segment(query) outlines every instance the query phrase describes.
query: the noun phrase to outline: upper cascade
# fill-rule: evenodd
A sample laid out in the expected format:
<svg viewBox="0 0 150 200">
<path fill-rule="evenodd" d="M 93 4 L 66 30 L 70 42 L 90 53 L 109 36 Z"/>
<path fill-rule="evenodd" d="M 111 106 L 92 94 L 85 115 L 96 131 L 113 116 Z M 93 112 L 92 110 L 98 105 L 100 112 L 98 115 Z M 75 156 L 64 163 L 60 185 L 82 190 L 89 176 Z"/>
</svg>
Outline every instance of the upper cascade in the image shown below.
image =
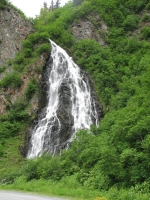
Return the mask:
<svg viewBox="0 0 150 200">
<path fill-rule="evenodd" d="M 92 92 L 90 87 L 89 80 L 76 64 L 73 61 L 71 57 L 67 54 L 65 50 L 52 41 L 50 40 L 52 48 L 51 54 L 51 58 L 52 62 L 48 62 L 46 67 L 47 79 L 47 103 L 46 108 L 44 108 L 39 116 L 38 122 L 34 128 L 33 131 L 30 143 L 29 152 L 28 150 L 27 158 L 32 158 L 40 156 L 44 153 L 49 153 L 53 155 L 60 152 L 63 148 L 67 147 L 67 144 L 71 141 L 74 134 L 77 130 L 82 129 L 90 129 L 91 124 L 98 125 L 99 118 L 99 114 L 97 110 L 96 102 L 92 96 Z"/>
</svg>

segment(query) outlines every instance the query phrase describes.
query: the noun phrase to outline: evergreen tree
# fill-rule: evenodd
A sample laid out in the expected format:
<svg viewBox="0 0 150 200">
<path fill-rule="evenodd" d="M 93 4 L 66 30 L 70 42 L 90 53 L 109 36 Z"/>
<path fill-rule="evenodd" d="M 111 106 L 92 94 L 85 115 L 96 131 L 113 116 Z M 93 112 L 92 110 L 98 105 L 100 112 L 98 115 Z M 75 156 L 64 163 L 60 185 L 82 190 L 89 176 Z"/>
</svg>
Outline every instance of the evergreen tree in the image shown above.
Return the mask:
<svg viewBox="0 0 150 200">
<path fill-rule="evenodd" d="M 55 9 L 56 7 L 56 9 L 60 7 L 60 0 L 56 0 Z"/>
<path fill-rule="evenodd" d="M 51 5 L 50 3 L 49 11 L 53 11 L 54 9 L 54 4 L 53 0 L 51 0 Z"/>
<path fill-rule="evenodd" d="M 48 9 L 46 1 L 45 3 L 44 1 L 43 6 L 45 9 Z"/>
<path fill-rule="evenodd" d="M 73 4 L 76 6 L 82 3 L 84 1 L 82 0 L 73 0 Z"/>
</svg>

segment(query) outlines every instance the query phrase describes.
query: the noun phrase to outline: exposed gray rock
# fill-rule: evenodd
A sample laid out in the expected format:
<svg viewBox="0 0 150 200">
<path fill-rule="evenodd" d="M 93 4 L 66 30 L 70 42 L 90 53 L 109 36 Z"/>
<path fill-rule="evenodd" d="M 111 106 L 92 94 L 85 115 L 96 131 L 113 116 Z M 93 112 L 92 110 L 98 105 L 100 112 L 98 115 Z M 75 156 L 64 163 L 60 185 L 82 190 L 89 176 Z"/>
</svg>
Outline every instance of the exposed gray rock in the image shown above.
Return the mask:
<svg viewBox="0 0 150 200">
<path fill-rule="evenodd" d="M 28 20 L 22 18 L 18 12 L 9 7 L 6 8 L 8 9 L 2 10 L 0 12 L 0 42 L 0 65 L 2 65 L 6 64 L 7 60 L 10 59 L 14 59 L 16 52 L 20 51 L 21 49 L 21 44 L 24 39 L 31 33 L 33 32 L 34 28 L 33 29 L 33 24 Z"/>
<path fill-rule="evenodd" d="M 80 40 L 83 39 L 93 39 L 100 43 L 102 46 L 105 45 L 105 38 L 108 32 L 108 29 L 105 23 L 100 19 L 99 15 L 95 14 L 93 14 L 90 19 L 82 19 L 78 20 L 78 23 L 74 23 L 72 26 L 72 33 L 74 36 L 76 38 Z"/>
</svg>

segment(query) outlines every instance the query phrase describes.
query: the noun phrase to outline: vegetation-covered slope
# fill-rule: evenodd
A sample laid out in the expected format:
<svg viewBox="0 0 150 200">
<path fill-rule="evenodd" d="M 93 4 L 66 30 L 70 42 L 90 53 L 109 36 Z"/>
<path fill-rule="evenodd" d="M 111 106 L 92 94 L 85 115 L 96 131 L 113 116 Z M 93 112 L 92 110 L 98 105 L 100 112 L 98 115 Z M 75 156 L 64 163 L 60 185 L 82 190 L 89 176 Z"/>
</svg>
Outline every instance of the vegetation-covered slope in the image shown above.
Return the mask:
<svg viewBox="0 0 150 200">
<path fill-rule="evenodd" d="M 19 176 L 25 176 L 26 181 L 30 181 L 33 179 L 50 179 L 54 181 L 59 181 L 68 177 L 75 177 L 76 181 L 81 184 L 86 188 L 102 190 L 110 190 L 111 195 L 108 199 L 150 199 L 150 190 L 149 186 L 150 182 L 150 96 L 150 60 L 149 56 L 150 52 L 150 28 L 149 24 L 150 20 L 150 4 L 148 0 L 128 0 L 124 1 L 120 0 L 84 0 L 81 5 L 75 6 L 71 3 L 50 13 L 47 9 L 43 9 L 40 16 L 34 20 L 35 27 L 38 31 L 33 35 L 46 35 L 68 51 L 78 65 L 89 73 L 93 79 L 95 88 L 104 107 L 105 116 L 101 121 L 99 127 L 91 127 L 92 135 L 85 131 L 81 131 L 77 134 L 77 138 L 72 144 L 68 151 L 63 151 L 60 157 L 51 158 L 47 156 L 33 160 L 28 161 L 19 172 L 7 177 L 14 181 Z M 92 18 L 92 13 L 98 14 L 108 26 L 108 34 L 105 38 L 105 48 L 93 40 L 77 40 L 72 36 L 71 27 L 72 23 L 77 23 L 80 18 L 89 18 L 96 28 L 99 22 Z M 26 45 L 32 43 L 31 36 L 25 42 Z M 118 188 L 121 192 L 115 193 L 112 187 Z M 17 119 L 14 123 L 19 123 Z M 1 123 L 6 123 L 4 119 Z M 122 191 L 127 188 L 127 192 Z"/>
</svg>

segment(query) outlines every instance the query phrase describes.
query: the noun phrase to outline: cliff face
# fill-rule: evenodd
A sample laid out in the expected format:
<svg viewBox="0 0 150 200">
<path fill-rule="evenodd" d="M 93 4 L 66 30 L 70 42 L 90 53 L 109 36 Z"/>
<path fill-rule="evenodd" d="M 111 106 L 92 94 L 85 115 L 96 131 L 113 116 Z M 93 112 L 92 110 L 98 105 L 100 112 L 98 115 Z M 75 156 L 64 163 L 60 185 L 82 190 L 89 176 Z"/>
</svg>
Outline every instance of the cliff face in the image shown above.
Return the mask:
<svg viewBox="0 0 150 200">
<path fill-rule="evenodd" d="M 91 14 L 90 18 L 79 19 L 77 23 L 73 23 L 72 28 L 72 32 L 73 36 L 79 40 L 84 39 L 93 39 L 99 43 L 103 46 L 105 45 L 105 37 L 107 36 L 108 30 L 107 26 L 106 25 L 102 19 L 100 19 L 99 15 L 95 14 Z"/>
<path fill-rule="evenodd" d="M 34 28 L 33 24 L 28 20 L 21 17 L 19 13 L 10 7 L 9 6 L 4 10 L 0 10 L 0 66 L 5 66 L 5 71 L 2 73 L 0 73 L 0 80 L 2 80 L 6 73 L 11 73 L 13 70 L 11 65 L 10 67 L 7 63 L 9 59 L 12 60 L 15 58 L 16 53 L 20 51 L 22 48 L 22 43 L 27 37 L 27 36 L 35 31 Z M 22 88 L 11 89 L 13 88 L 4 88 L 0 89 L 0 115 L 3 115 L 6 111 L 6 105 L 7 103 L 12 104 L 17 100 L 21 98 L 24 94 L 25 89 L 29 81 L 34 77 L 38 80 L 39 78 L 39 74 L 34 72 L 35 67 L 38 66 L 42 68 L 45 64 L 47 59 L 50 55 L 45 53 L 41 55 L 40 55 L 36 61 L 30 65 L 27 73 L 22 73 L 21 80 L 22 78 L 23 83 L 21 87 Z M 30 104 L 32 105 L 30 111 L 29 109 L 29 113 L 31 113 L 37 110 L 38 104 L 37 96 L 32 99 L 31 100 Z"/>
<path fill-rule="evenodd" d="M 13 59 L 17 51 L 21 50 L 21 44 L 24 39 L 31 33 L 33 32 L 34 28 L 33 29 L 33 24 L 29 21 L 25 19 L 22 18 L 18 12 L 9 7 L 6 8 L 8 9 L 2 10 L 0 12 L 0 42 L 1 40 L 0 47 L 0 53 L 1 51 L 0 58 L 0 65 L 2 65 L 6 63 L 7 61 L 7 59 Z"/>
</svg>

